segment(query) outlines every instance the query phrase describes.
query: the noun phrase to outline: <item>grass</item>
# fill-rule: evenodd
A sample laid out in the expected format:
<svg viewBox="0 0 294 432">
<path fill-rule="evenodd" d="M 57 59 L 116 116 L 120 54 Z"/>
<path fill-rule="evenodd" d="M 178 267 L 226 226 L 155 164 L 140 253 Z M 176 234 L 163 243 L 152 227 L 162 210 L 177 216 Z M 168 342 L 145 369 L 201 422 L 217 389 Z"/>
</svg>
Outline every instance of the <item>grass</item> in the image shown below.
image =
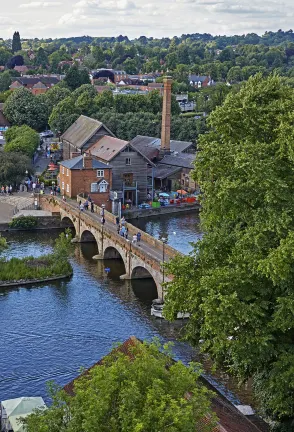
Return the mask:
<svg viewBox="0 0 294 432">
<path fill-rule="evenodd" d="M 43 279 L 58 276 L 68 275 L 72 273 L 72 267 L 67 259 L 59 260 L 61 259 L 56 259 L 56 256 L 52 254 L 39 257 L 40 258 L 29 257 L 21 258 L 11 258 L 10 260 L 0 259 L 0 284 L 4 282 L 8 282 L 26 281 L 38 279 Z"/>
</svg>

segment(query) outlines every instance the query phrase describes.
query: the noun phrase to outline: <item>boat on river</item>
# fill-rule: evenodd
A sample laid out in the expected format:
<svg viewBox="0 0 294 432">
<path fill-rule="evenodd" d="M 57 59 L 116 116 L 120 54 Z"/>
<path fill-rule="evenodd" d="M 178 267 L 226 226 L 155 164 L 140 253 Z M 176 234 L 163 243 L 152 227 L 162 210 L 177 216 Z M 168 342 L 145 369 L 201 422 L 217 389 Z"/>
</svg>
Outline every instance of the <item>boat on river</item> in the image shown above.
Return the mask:
<svg viewBox="0 0 294 432">
<path fill-rule="evenodd" d="M 158 318 L 164 319 L 163 312 L 164 303 L 163 300 L 159 299 L 156 299 L 152 301 L 151 312 L 151 316 L 154 316 Z M 176 318 L 177 319 L 188 319 L 190 316 L 191 315 L 187 312 L 178 312 Z"/>
</svg>

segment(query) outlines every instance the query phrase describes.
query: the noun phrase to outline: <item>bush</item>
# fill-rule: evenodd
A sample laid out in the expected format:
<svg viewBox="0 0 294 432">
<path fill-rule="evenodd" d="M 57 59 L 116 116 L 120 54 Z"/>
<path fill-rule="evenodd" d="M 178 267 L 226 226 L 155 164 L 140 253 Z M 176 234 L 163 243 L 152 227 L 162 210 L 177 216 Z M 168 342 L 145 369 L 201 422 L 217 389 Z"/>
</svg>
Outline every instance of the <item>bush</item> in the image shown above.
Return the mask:
<svg viewBox="0 0 294 432">
<path fill-rule="evenodd" d="M 0 252 L 3 248 L 4 250 L 7 246 L 7 242 L 6 239 L 1 236 L 1 233 L 0 236 Z"/>
<path fill-rule="evenodd" d="M 15 218 L 9 223 L 9 227 L 11 228 L 22 229 L 32 229 L 36 227 L 37 225 L 37 218 L 33 216 L 21 216 L 16 218 Z"/>
</svg>

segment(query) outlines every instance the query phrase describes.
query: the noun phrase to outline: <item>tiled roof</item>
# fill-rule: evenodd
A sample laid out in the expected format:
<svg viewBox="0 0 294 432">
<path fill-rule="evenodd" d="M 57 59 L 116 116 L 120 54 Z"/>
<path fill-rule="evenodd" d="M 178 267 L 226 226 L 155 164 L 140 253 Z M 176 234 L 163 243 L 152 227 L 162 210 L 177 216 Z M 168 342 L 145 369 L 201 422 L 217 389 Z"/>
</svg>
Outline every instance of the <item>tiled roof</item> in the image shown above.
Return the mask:
<svg viewBox="0 0 294 432">
<path fill-rule="evenodd" d="M 158 157 L 161 143 L 161 139 L 153 137 L 137 135 L 130 143 L 130 144 L 137 149 L 151 161 Z M 170 140 L 170 148 L 172 152 L 182 152 L 184 151 L 193 145 L 192 142 L 182 141 Z"/>
<path fill-rule="evenodd" d="M 101 122 L 92 118 L 82 115 L 63 133 L 62 138 L 78 148 L 82 148 L 83 146 L 99 129 L 103 127 L 107 129 Z"/>
<path fill-rule="evenodd" d="M 128 143 L 128 142 L 117 138 L 105 135 L 100 138 L 97 142 L 90 146 L 87 152 L 91 152 L 91 155 L 108 162 L 112 160 Z"/>
<path fill-rule="evenodd" d="M 72 170 L 80 170 L 84 169 L 83 166 L 83 155 L 82 155 L 60 162 L 60 165 Z M 93 158 L 92 161 L 92 168 L 95 169 L 108 169 L 112 167 L 104 163 Z"/>
<path fill-rule="evenodd" d="M 208 76 L 203 76 L 192 74 L 190 75 L 189 76 L 189 81 L 198 82 L 200 81 L 201 83 L 205 81 L 206 79 L 210 79 L 209 78 Z"/>
<path fill-rule="evenodd" d="M 195 155 L 194 154 L 184 153 L 180 153 L 177 155 L 173 154 L 167 155 L 166 154 L 160 162 L 162 164 L 180 167 L 183 168 L 188 168 L 192 169 L 194 168 L 193 163 L 195 159 Z"/>
<path fill-rule="evenodd" d="M 181 168 L 179 167 L 158 164 L 154 169 L 153 167 L 153 174 L 154 178 L 161 180 L 165 179 L 166 178 L 175 174 L 181 170 Z M 151 177 L 152 175 L 152 169 L 149 169 L 148 172 L 148 176 Z"/>
<path fill-rule="evenodd" d="M 39 83 L 40 82 L 47 86 L 48 85 L 53 85 L 58 83 L 61 81 L 55 76 L 36 76 L 38 77 L 33 76 L 31 77 L 25 76 L 21 77 L 12 77 L 12 82 L 18 81 L 21 85 L 26 86 L 33 86 Z"/>
</svg>

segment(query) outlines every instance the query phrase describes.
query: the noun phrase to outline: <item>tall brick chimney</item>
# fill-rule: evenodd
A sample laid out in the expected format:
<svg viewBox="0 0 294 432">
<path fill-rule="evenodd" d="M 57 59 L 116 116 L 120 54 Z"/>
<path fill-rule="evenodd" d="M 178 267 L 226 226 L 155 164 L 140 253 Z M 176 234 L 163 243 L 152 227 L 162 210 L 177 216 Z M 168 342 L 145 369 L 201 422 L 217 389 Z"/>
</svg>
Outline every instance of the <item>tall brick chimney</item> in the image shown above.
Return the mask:
<svg viewBox="0 0 294 432">
<path fill-rule="evenodd" d="M 84 153 L 83 156 L 83 169 L 92 169 L 93 167 L 92 162 L 92 158 L 91 154 L 88 154 Z"/>
<path fill-rule="evenodd" d="M 161 153 L 170 153 L 170 137 L 171 115 L 171 93 L 172 77 L 168 76 L 163 77 L 164 89 L 163 100 L 162 119 L 161 142 Z"/>
</svg>

